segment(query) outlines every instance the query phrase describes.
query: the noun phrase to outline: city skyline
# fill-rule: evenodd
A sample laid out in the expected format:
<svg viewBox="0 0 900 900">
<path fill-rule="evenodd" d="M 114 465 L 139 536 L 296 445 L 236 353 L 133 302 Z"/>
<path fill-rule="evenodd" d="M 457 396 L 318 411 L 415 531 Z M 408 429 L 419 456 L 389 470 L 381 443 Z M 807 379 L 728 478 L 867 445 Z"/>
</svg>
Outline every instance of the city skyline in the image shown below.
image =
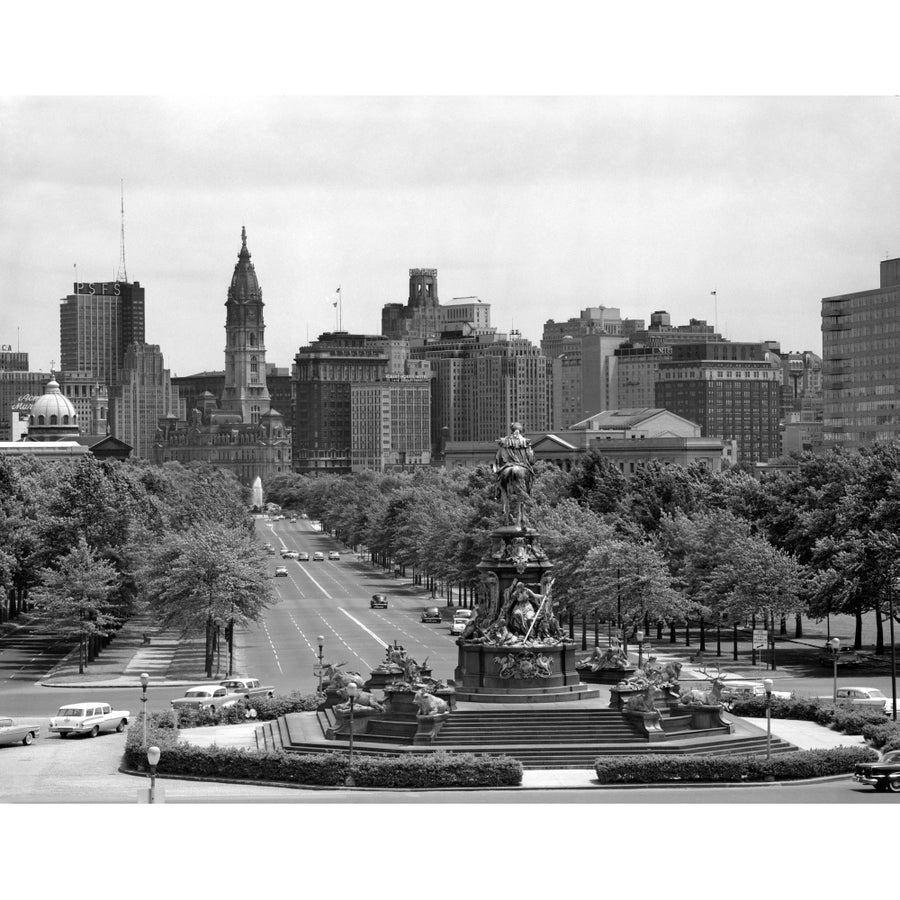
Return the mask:
<svg viewBox="0 0 900 900">
<path fill-rule="evenodd" d="M 408 268 L 437 268 L 441 281 L 441 303 L 472 294 L 491 304 L 493 324 L 501 331 L 516 329 L 537 345 L 546 319 L 566 320 L 590 305 L 620 308 L 623 317 L 644 319 L 662 308 L 679 324 L 703 318 L 733 341 L 779 340 L 784 350 L 821 350 L 821 297 L 875 287 L 875 261 L 900 254 L 893 217 L 892 152 L 900 127 L 895 98 L 406 97 L 360 98 L 99 98 L 6 97 L 0 103 L 0 119 L 8 139 L 0 185 L 6 199 L 0 219 L 5 301 L 0 308 L 0 341 L 30 354 L 31 370 L 59 369 L 59 304 L 76 281 L 114 281 L 120 258 L 120 180 L 125 182 L 125 268 L 146 290 L 146 341 L 159 344 L 173 376 L 221 368 L 224 349 L 223 309 L 244 226 L 266 306 L 268 361 L 287 368 L 298 348 L 337 327 L 338 286 L 342 330 L 377 335 L 383 304 L 405 300 Z"/>
</svg>

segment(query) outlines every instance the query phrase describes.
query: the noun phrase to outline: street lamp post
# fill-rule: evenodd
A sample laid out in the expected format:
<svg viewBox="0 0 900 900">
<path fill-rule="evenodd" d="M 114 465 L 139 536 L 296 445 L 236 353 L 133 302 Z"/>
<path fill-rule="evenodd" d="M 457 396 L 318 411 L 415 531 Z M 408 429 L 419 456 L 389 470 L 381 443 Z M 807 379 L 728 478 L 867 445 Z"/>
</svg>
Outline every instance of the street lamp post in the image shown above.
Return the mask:
<svg viewBox="0 0 900 900">
<path fill-rule="evenodd" d="M 837 679 L 838 659 L 840 647 L 840 639 L 835 637 L 830 640 L 830 644 L 833 656 L 833 703 L 836 704 L 837 698 Z"/>
<path fill-rule="evenodd" d="M 147 689 L 150 679 L 149 673 L 143 673 L 139 676 L 142 689 L 141 705 L 142 715 L 142 724 L 143 728 L 142 735 L 142 747 L 146 746 L 147 740 L 147 717 L 146 713 L 147 693 Z"/>
<path fill-rule="evenodd" d="M 888 583 L 889 613 L 889 634 L 891 646 L 891 670 L 892 692 L 892 717 L 893 721 L 897 722 L 897 698 L 896 675 L 896 657 L 894 631 L 894 619 L 892 575 Z"/>
<path fill-rule="evenodd" d="M 324 640 L 325 640 L 323 635 L 319 635 L 317 638 L 318 644 L 318 663 L 319 667 L 318 676 L 318 693 L 322 694 L 323 664 Z"/>
<path fill-rule="evenodd" d="M 355 784 L 352 775 L 353 753 L 354 729 L 354 704 L 359 691 L 359 686 L 354 682 L 352 682 L 345 687 L 349 700 L 349 712 L 350 716 L 349 721 L 350 725 L 349 736 L 349 748 L 348 769 L 351 770 L 345 781 L 346 786 L 354 786 Z"/>
<path fill-rule="evenodd" d="M 765 679 L 763 683 L 765 688 L 766 702 L 767 735 L 766 754 L 766 759 L 769 760 L 771 756 L 771 699 L 773 684 L 772 679 Z"/>
<path fill-rule="evenodd" d="M 148 800 L 151 804 L 155 802 L 155 790 L 156 768 L 160 758 L 161 752 L 158 747 L 154 746 L 147 749 L 147 758 L 150 769 L 150 783 Z"/>
<path fill-rule="evenodd" d="M 645 634 L 643 630 L 638 630 L 635 636 L 638 643 L 639 655 L 638 662 L 638 666 L 639 670 L 642 666 L 643 648 L 643 643 L 645 638 Z"/>
</svg>

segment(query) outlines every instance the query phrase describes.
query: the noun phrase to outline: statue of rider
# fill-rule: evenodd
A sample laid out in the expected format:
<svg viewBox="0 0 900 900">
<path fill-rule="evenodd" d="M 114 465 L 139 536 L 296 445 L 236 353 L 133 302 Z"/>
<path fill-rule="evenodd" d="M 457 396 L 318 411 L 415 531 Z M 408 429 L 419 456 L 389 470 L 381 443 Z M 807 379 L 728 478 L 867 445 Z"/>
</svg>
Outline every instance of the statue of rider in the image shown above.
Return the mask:
<svg viewBox="0 0 900 900">
<path fill-rule="evenodd" d="M 508 522 L 512 519 L 510 490 L 511 482 L 518 480 L 514 477 L 521 472 L 522 488 L 525 494 L 530 494 L 534 477 L 534 452 L 530 442 L 522 433 L 522 425 L 514 421 L 510 427 L 510 435 L 499 440 L 493 468 L 497 481 L 497 499 L 502 499 Z M 517 513 L 518 525 L 522 525 L 522 496 L 520 492 L 517 497 Z"/>
</svg>

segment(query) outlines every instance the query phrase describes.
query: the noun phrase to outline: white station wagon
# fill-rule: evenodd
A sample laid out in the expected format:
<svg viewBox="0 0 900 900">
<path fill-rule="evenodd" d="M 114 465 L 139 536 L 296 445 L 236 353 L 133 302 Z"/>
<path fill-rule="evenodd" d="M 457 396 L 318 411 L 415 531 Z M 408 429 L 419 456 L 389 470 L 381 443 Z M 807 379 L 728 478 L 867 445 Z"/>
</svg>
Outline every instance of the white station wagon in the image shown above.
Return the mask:
<svg viewBox="0 0 900 900">
<path fill-rule="evenodd" d="M 87 734 L 94 738 L 102 732 L 123 732 L 131 714 L 126 710 L 114 710 L 109 703 L 95 702 L 64 705 L 59 709 L 58 714 L 50 719 L 49 731 L 64 737 L 70 734 Z"/>
</svg>

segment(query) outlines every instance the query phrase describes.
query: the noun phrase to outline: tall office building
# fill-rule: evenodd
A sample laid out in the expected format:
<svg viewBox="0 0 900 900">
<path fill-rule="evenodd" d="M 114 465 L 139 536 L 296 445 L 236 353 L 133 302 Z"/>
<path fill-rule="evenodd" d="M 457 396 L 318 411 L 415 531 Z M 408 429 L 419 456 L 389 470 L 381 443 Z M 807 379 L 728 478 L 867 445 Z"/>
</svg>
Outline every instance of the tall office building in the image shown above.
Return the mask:
<svg viewBox="0 0 900 900">
<path fill-rule="evenodd" d="M 528 432 L 548 430 L 550 419 L 551 385 L 550 361 L 529 341 L 514 331 L 507 335 L 492 333 L 465 338 L 445 336 L 441 339 L 410 347 L 412 360 L 428 361 L 433 372 L 432 391 L 432 453 L 439 459 L 446 441 L 494 440 L 506 433 L 511 422 L 520 421 Z"/>
<path fill-rule="evenodd" d="M 389 375 L 383 381 L 351 383 L 351 467 L 353 472 L 366 471 L 404 470 L 431 464 L 430 403 L 430 378 Z"/>
<path fill-rule="evenodd" d="M 321 334 L 317 341 L 299 349 L 295 357 L 294 373 L 296 378 L 293 429 L 293 466 L 296 471 L 307 474 L 348 474 L 352 469 L 351 450 L 352 442 L 351 385 L 381 382 L 387 376 L 391 360 L 391 341 L 381 336 L 336 332 Z"/>
<path fill-rule="evenodd" d="M 654 404 L 700 425 L 703 436 L 737 441 L 737 461 L 749 464 L 768 461 L 780 455 L 779 418 L 781 367 L 779 358 L 762 343 L 734 343 L 725 341 L 673 344 L 671 359 L 660 362 Z"/>
<path fill-rule="evenodd" d="M 880 284 L 879 288 L 822 298 L 823 367 L 822 380 L 824 410 L 823 445 L 829 447 L 861 448 L 877 441 L 897 439 L 900 435 L 900 257 L 880 262 Z"/>
<path fill-rule="evenodd" d="M 108 387 L 97 379 L 92 372 L 64 371 L 57 376 L 58 385 L 63 395 L 72 403 L 76 410 L 81 435 L 105 435 L 109 432 L 110 402 Z"/>
<path fill-rule="evenodd" d="M 127 346 L 135 342 L 143 343 L 145 339 L 144 290 L 139 283 L 117 282 L 75 283 L 72 294 L 61 300 L 60 323 L 61 371 L 91 371 L 98 381 L 111 387 L 118 386 Z"/>
<path fill-rule="evenodd" d="M 382 309 L 382 335 L 390 338 L 406 340 L 436 338 L 440 331 L 440 307 L 438 295 L 438 276 L 437 269 L 414 268 L 409 270 L 409 296 L 406 304 L 398 303 L 386 304 Z"/>
<path fill-rule="evenodd" d="M 159 420 L 179 407 L 177 392 L 173 390 L 168 371 L 164 366 L 163 356 L 158 345 L 132 343 L 126 350 L 122 372 L 121 382 L 114 395 L 111 408 L 115 436 L 130 445 L 136 457 L 151 459 Z"/>
<path fill-rule="evenodd" d="M 29 361 L 28 352 L 13 351 L 12 345 L 0 345 L 0 371 L 9 372 L 7 371 L 24 372 L 28 371 Z"/>
<path fill-rule="evenodd" d="M 54 378 L 52 373 L 43 372 L 9 371 L 0 370 L 0 441 L 16 441 L 22 432 L 17 426 L 21 418 L 20 414 L 30 408 L 27 404 L 30 398 L 36 399 L 44 394 L 45 385 Z"/>
</svg>

